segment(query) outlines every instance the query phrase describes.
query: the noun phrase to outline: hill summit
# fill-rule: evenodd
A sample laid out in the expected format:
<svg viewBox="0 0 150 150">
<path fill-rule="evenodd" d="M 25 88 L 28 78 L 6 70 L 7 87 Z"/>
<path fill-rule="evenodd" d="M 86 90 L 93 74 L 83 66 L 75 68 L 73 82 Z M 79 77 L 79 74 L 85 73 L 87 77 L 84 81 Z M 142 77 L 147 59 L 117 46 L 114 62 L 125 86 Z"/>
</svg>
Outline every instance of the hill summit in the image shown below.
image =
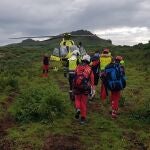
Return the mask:
<svg viewBox="0 0 150 150">
<path fill-rule="evenodd" d="M 92 49 L 94 47 L 108 47 L 112 46 L 112 41 L 110 40 L 103 39 L 98 37 L 98 36 L 87 30 L 79 30 L 70 32 L 68 32 L 72 35 L 78 35 L 80 36 L 72 37 L 70 38 L 75 41 L 75 44 L 78 44 L 79 42 L 83 42 L 82 43 L 85 48 Z M 59 37 L 58 38 L 43 40 L 45 41 L 35 41 L 31 39 L 27 39 L 22 41 L 20 44 L 21 45 L 27 47 L 25 46 L 36 47 L 41 47 L 45 49 L 52 49 L 56 47 L 59 47 L 60 43 L 60 42 L 62 39 L 63 38 L 58 36 L 61 35 L 60 33 L 59 35 L 55 35 Z M 81 36 L 79 35 L 93 35 L 88 37 Z"/>
</svg>

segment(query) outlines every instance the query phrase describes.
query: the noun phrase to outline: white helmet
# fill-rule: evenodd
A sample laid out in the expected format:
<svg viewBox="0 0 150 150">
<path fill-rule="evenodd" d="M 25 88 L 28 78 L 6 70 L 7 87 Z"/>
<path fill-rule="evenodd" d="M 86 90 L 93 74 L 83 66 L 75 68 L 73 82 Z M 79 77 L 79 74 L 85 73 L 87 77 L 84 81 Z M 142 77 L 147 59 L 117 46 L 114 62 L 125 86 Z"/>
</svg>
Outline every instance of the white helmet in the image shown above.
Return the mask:
<svg viewBox="0 0 150 150">
<path fill-rule="evenodd" d="M 90 56 L 86 54 L 86 55 L 83 56 L 82 60 L 86 60 L 86 61 L 90 62 L 91 57 Z"/>
<path fill-rule="evenodd" d="M 74 50 L 72 53 L 72 55 L 76 55 L 76 57 L 78 53 L 80 56 L 80 54 L 79 50 Z"/>
</svg>

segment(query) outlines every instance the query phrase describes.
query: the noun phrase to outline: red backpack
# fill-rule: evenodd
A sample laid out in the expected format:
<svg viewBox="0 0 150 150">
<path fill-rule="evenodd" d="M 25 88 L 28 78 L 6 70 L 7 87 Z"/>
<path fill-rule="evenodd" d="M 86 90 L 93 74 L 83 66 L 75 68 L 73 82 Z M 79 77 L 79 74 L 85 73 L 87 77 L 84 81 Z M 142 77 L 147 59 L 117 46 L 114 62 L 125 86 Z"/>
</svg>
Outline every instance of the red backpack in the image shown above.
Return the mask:
<svg viewBox="0 0 150 150">
<path fill-rule="evenodd" d="M 75 73 L 75 77 L 73 83 L 74 89 L 80 91 L 80 92 L 89 91 L 91 90 L 91 87 L 89 82 L 90 76 L 92 71 L 91 68 L 84 65 L 78 65 L 78 66 Z M 89 70 L 90 68 L 90 72 Z"/>
</svg>

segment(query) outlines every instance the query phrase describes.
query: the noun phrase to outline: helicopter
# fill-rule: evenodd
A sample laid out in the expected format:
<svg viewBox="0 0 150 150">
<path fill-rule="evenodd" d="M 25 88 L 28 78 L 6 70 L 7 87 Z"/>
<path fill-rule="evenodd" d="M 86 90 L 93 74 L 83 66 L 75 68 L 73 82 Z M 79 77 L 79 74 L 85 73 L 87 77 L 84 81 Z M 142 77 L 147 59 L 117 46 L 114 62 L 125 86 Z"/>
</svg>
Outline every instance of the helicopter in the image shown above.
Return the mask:
<svg viewBox="0 0 150 150">
<path fill-rule="evenodd" d="M 29 39 L 36 38 L 49 38 L 49 40 L 58 39 L 58 38 L 62 38 L 62 40 L 61 40 L 58 48 L 54 48 L 54 49 L 51 54 L 50 57 L 50 61 L 55 62 L 53 61 L 58 62 L 63 62 L 60 64 L 64 64 L 64 63 L 67 59 L 71 57 L 72 53 L 74 50 L 78 50 L 80 53 L 81 59 L 83 55 L 87 54 L 86 51 L 82 45 L 82 42 L 79 42 L 77 46 L 74 41 L 70 38 L 73 37 L 91 37 L 96 35 L 90 34 L 83 34 L 77 35 L 69 33 L 64 33 L 59 35 L 53 36 L 29 36 L 31 37 L 27 36 L 25 37 L 9 38 L 12 39 L 26 39 L 31 38 Z M 58 63 L 53 63 L 57 66 L 60 66 L 56 64 Z"/>
<path fill-rule="evenodd" d="M 54 48 L 54 49 L 50 57 L 50 59 L 52 62 L 56 61 L 58 61 L 56 62 L 61 61 L 62 66 L 65 68 L 65 65 L 67 61 L 71 56 L 73 52 L 73 51 L 78 50 L 80 54 L 81 59 L 86 53 L 87 55 L 87 53 L 83 46 L 82 47 L 82 42 L 79 42 L 77 46 L 74 41 L 70 38 L 73 37 L 79 37 L 83 36 L 81 37 L 88 36 L 94 36 L 92 35 L 72 35 L 69 33 L 64 33 L 61 41 L 60 42 L 59 48 Z M 59 68 L 59 67 L 58 63 L 51 63 L 57 65 L 53 68 Z M 58 37 L 60 37 L 59 35 Z"/>
</svg>

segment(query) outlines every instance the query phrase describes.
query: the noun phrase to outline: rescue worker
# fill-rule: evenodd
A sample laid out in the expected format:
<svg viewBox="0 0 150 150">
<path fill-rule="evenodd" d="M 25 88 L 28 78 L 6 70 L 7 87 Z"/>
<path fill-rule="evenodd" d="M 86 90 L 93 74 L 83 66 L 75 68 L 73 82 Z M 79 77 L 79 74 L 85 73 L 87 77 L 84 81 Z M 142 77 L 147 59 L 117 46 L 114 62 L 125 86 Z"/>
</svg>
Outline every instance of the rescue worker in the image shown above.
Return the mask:
<svg viewBox="0 0 150 150">
<path fill-rule="evenodd" d="M 93 72 L 89 64 L 90 64 L 90 56 L 88 55 L 84 55 L 82 59 L 82 60 L 81 64 L 78 65 L 75 71 L 74 85 L 75 101 L 75 105 L 76 111 L 75 118 L 78 119 L 80 118 L 80 123 L 83 124 L 85 123 L 87 114 L 87 107 L 88 93 L 89 95 L 92 87 L 92 90 L 96 90 L 94 88 L 94 77 Z M 79 116 L 81 115 L 81 117 Z"/>
<path fill-rule="evenodd" d="M 100 55 L 97 50 L 91 59 L 91 64 L 89 65 L 91 65 L 94 76 L 94 86 L 96 87 L 98 84 L 100 69 L 100 62 L 99 57 Z M 91 93 L 91 95 L 95 96 L 95 90 L 94 92 L 93 90 L 94 93 Z M 91 98 L 93 98 L 92 96 Z"/>
<path fill-rule="evenodd" d="M 114 90 L 116 91 L 111 90 L 110 100 L 111 102 L 112 111 L 111 116 L 112 114 L 112 119 L 113 119 L 117 118 L 118 110 L 119 102 L 121 94 L 121 90 Z M 112 65 L 115 63 L 120 65 L 121 71 L 123 75 L 124 76 L 125 76 L 124 61 L 122 57 L 120 56 L 116 56 L 116 57 L 113 63 L 111 63 L 106 67 L 110 68 L 108 67 Z M 124 84 L 127 84 L 125 82 L 124 82 Z M 122 85 L 124 86 L 126 85 L 124 85 Z"/>
<path fill-rule="evenodd" d="M 100 57 L 100 55 L 97 50 L 91 60 L 92 61 L 91 64 L 92 69 L 94 76 L 94 85 L 97 86 L 98 84 L 99 77 L 100 67 L 100 59 L 99 61 Z"/>
<path fill-rule="evenodd" d="M 62 64 L 64 68 L 64 77 L 67 77 L 68 67 L 68 59 L 71 57 L 72 53 L 73 52 L 70 52 L 69 46 L 65 46 L 65 48 L 67 52 L 66 56 L 62 58 Z"/>
<path fill-rule="evenodd" d="M 104 73 L 103 75 L 106 66 L 112 62 L 112 57 L 110 52 L 108 48 L 106 48 L 106 50 L 105 48 L 100 56 L 100 77 L 102 81 L 101 83 L 100 96 L 101 99 L 103 103 L 106 98 L 108 94 L 107 91 L 105 80 Z"/>
<path fill-rule="evenodd" d="M 47 53 L 45 55 L 44 53 L 43 60 L 43 68 L 42 66 L 43 70 L 43 75 L 42 76 L 44 77 L 48 77 L 49 65 L 49 57 Z"/>
<path fill-rule="evenodd" d="M 74 50 L 72 53 L 72 55 L 68 60 L 67 65 L 68 69 L 69 79 L 70 91 L 69 92 L 71 101 L 72 100 L 74 100 L 74 97 L 72 89 L 73 80 L 75 75 L 75 70 L 80 61 L 79 58 L 80 52 L 78 50 Z"/>
</svg>

